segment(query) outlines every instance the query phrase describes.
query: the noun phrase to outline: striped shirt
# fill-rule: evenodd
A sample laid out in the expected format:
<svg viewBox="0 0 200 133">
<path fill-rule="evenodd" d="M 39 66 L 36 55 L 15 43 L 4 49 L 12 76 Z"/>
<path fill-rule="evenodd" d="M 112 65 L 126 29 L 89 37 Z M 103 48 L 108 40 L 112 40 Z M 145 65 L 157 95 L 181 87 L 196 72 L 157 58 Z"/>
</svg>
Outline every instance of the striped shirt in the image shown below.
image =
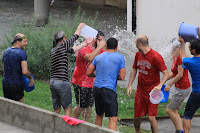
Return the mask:
<svg viewBox="0 0 200 133">
<path fill-rule="evenodd" d="M 69 47 L 73 44 L 73 42 L 79 38 L 79 36 L 75 34 L 76 35 L 73 35 L 70 39 L 66 40 L 60 44 L 56 45 L 55 47 L 51 49 L 50 55 L 51 61 L 51 65 L 50 78 L 52 78 L 54 79 L 67 81 L 69 80 L 68 77 L 68 53 L 74 53 L 74 52 L 73 48 Z"/>
</svg>

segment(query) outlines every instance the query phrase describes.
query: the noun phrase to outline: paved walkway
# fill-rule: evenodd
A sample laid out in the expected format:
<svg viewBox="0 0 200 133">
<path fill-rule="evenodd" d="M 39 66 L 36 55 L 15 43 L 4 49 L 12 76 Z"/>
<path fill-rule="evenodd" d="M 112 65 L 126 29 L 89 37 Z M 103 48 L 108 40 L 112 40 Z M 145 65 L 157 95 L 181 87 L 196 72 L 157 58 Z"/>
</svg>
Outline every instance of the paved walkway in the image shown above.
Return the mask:
<svg viewBox="0 0 200 133">
<path fill-rule="evenodd" d="M 34 133 L 32 132 L 18 128 L 4 123 L 0 122 L 0 133 Z"/>
<path fill-rule="evenodd" d="M 165 119 L 163 120 L 158 120 L 159 133 L 174 133 L 175 131 L 175 129 L 170 119 Z M 196 117 L 192 119 L 191 128 L 190 133 L 200 133 L 200 117 Z M 151 130 L 150 125 L 151 124 L 147 121 L 145 122 L 143 122 L 141 126 L 142 129 L 147 130 Z"/>
</svg>

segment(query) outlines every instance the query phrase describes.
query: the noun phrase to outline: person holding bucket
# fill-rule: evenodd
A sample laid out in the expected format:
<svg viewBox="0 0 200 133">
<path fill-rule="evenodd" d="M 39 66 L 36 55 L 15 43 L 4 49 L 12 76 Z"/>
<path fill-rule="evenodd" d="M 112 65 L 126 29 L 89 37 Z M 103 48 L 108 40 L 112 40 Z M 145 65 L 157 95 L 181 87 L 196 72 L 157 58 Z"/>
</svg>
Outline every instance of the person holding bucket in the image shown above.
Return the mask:
<svg viewBox="0 0 200 133">
<path fill-rule="evenodd" d="M 185 47 L 185 43 L 183 38 L 181 37 L 179 37 L 179 41 L 181 42 L 181 51 L 182 67 L 189 70 L 192 80 L 192 91 L 186 105 L 184 113 L 183 121 L 183 125 L 184 133 L 189 133 L 191 126 L 191 120 L 193 117 L 196 111 L 196 110 L 200 108 L 200 79 L 199 81 L 200 77 L 200 41 L 199 39 L 195 39 L 190 41 L 189 48 L 191 54 L 195 56 L 191 58 L 187 57 L 186 56 Z"/>
<path fill-rule="evenodd" d="M 13 42 L 12 41 L 13 46 L 6 49 L 3 56 L 2 61 L 4 64 L 4 70 L 3 81 L 2 79 L 4 97 L 10 99 L 24 103 L 24 90 L 25 88 L 22 77 L 22 74 L 30 80 L 29 87 L 30 85 L 30 87 L 34 85 L 34 81 L 28 69 L 27 59 L 27 55 L 25 51 L 24 50 L 27 45 L 28 45 L 27 41 L 27 37 L 23 34 L 21 33 L 19 33 L 15 35 Z"/>
<path fill-rule="evenodd" d="M 190 93 L 191 87 L 190 82 L 188 76 L 188 70 L 184 69 L 182 66 L 182 61 L 180 55 L 180 50 L 181 46 L 179 41 L 176 39 L 175 38 L 172 42 L 172 47 L 173 63 L 171 69 L 172 72 L 170 74 L 168 78 L 168 80 L 172 79 L 173 78 L 165 87 L 164 91 L 167 92 L 168 92 L 170 88 L 174 83 L 175 85 L 175 90 L 170 102 L 167 107 L 166 112 L 170 118 L 174 125 L 176 129 L 176 132 L 174 133 L 183 133 L 183 128 L 181 118 L 179 114 L 178 113 L 178 109 L 181 109 L 183 105 L 183 102 L 185 99 Z"/>
<path fill-rule="evenodd" d="M 63 107 L 65 115 L 67 116 L 71 116 L 72 106 L 72 96 L 71 87 L 69 82 L 68 73 L 68 54 L 70 53 L 74 53 L 81 49 L 82 48 L 88 45 L 87 42 L 84 42 L 80 45 L 75 46 L 71 47 L 71 46 L 74 42 L 74 41 L 78 39 L 80 35 L 81 29 L 85 24 L 84 23 L 80 23 L 76 30 L 74 34 L 71 38 L 67 39 L 65 34 L 63 31 L 59 31 L 54 34 L 53 48 L 51 49 L 50 56 L 51 63 L 50 80 L 50 88 L 52 97 L 52 101 L 54 110 L 54 112 L 59 113 L 60 113 L 61 109 L 61 105 Z"/>
<path fill-rule="evenodd" d="M 162 57 L 159 53 L 153 50 L 149 45 L 148 38 L 144 35 L 142 35 L 136 38 L 136 46 L 139 51 L 140 52 L 137 52 L 135 56 L 135 60 L 130 75 L 129 82 L 127 90 L 127 94 L 129 97 L 132 92 L 132 84 L 135 79 L 137 72 L 137 70 L 139 70 L 138 81 L 137 90 L 136 90 L 134 106 L 135 106 L 134 117 L 134 124 L 136 132 L 136 133 L 140 133 L 141 117 L 148 115 L 148 118 L 150 122 L 152 131 L 154 133 L 158 133 L 158 125 L 156 119 L 158 104 L 154 104 L 150 102 L 149 98 L 149 94 L 152 90 L 156 91 L 160 91 L 162 86 L 166 81 L 168 77 L 169 73 Z M 161 80 L 160 79 L 160 72 L 162 72 L 163 76 Z"/>
</svg>

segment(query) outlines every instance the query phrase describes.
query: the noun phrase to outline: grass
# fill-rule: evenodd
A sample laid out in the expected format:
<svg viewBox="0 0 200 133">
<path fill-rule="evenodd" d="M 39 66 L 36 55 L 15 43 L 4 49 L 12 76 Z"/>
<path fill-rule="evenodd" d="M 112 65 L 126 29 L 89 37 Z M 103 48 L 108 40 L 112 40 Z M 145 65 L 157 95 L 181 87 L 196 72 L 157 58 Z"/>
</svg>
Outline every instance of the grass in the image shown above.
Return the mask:
<svg viewBox="0 0 200 133">
<path fill-rule="evenodd" d="M 45 109 L 51 111 L 53 111 L 53 108 L 51 98 L 51 94 L 49 86 L 46 82 L 35 80 L 35 84 L 36 88 L 31 92 L 25 92 L 25 104 L 31 105 L 36 107 Z M 132 119 L 134 116 L 134 94 L 132 94 L 130 98 L 126 95 L 126 88 L 123 88 L 117 87 L 118 97 L 118 110 L 119 108 L 118 114 L 119 114 L 118 118 L 121 119 Z M 118 124 L 118 131 L 125 133 L 134 133 L 134 127 L 125 126 L 120 124 Z M 158 109 L 158 116 L 167 116 L 166 112 L 165 111 L 167 104 L 168 106 L 169 100 L 167 103 L 163 103 L 159 104 Z M 93 109 L 90 119 L 90 123 L 93 123 L 94 125 L 95 118 L 96 116 L 94 108 Z M 108 126 L 108 122 L 109 120 L 108 118 L 104 118 L 103 122 L 103 126 L 106 127 Z M 3 82 L 0 82 L 0 96 L 3 96 L 2 84 L 1 83 Z M 74 107 L 76 105 L 74 95 L 73 96 L 72 101 L 72 106 Z M 184 107 L 183 109 L 179 111 L 180 115 L 183 115 L 184 111 Z M 150 131 L 148 131 L 142 130 L 142 133 L 150 133 Z M 196 114 L 200 114 L 200 110 L 199 109 L 196 113 Z M 2 77 L 0 75 L 0 81 L 2 81 Z M 63 109 L 61 113 L 62 114 L 64 114 Z M 184 102 L 184 106 L 185 108 L 185 104 Z M 135 91 L 132 92 L 135 93 Z"/>
</svg>

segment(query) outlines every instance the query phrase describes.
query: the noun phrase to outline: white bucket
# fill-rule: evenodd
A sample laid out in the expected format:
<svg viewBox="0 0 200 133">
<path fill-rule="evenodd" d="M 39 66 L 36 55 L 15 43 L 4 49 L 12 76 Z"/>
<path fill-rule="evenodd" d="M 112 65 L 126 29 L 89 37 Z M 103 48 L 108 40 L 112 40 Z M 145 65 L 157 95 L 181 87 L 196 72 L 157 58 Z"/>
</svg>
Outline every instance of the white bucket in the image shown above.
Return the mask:
<svg viewBox="0 0 200 133">
<path fill-rule="evenodd" d="M 82 27 L 80 35 L 87 39 L 90 38 L 95 38 L 97 36 L 98 32 L 98 31 L 87 25 L 84 25 L 86 26 Z"/>
<path fill-rule="evenodd" d="M 163 91 L 153 91 L 153 90 L 148 94 L 150 95 L 149 100 L 150 98 L 151 103 L 155 104 L 159 104 L 160 102 L 164 97 L 163 93 L 161 92 Z"/>
</svg>

